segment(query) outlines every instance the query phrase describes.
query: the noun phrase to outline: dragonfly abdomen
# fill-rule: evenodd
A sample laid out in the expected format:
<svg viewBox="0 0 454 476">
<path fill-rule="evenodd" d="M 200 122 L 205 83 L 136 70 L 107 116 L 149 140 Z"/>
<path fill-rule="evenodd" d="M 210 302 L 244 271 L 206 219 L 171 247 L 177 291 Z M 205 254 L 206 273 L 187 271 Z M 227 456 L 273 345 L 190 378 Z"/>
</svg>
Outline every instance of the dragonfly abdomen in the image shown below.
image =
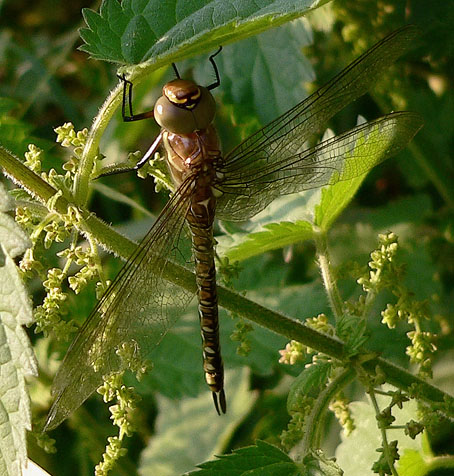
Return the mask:
<svg viewBox="0 0 454 476">
<path fill-rule="evenodd" d="M 219 405 L 222 412 L 226 412 L 226 405 L 223 387 L 224 373 L 220 346 L 218 309 L 216 285 L 216 272 L 214 256 L 214 249 L 213 226 L 216 199 L 212 193 L 211 188 L 208 183 L 201 186 L 197 183 L 191 202 L 191 206 L 187 216 L 187 220 L 190 227 L 192 238 L 193 255 L 195 263 L 196 278 L 203 353 L 203 366 L 206 382 L 213 393 L 213 397 L 216 409 L 220 414 Z M 201 182 L 206 182 L 202 178 Z"/>
<path fill-rule="evenodd" d="M 212 391 L 214 403 L 218 413 L 226 411 L 226 402 L 223 388 L 224 374 L 220 347 L 218 309 L 216 285 L 216 272 L 214 256 L 213 224 L 215 217 L 216 197 L 213 191 L 217 179 L 215 164 L 220 161 L 219 143 L 215 129 L 211 125 L 205 129 L 188 134 L 176 134 L 165 131 L 162 136 L 167 153 L 167 160 L 174 180 L 178 186 L 185 180 L 191 180 L 191 187 L 188 187 L 189 205 L 186 217 L 192 236 L 192 248 L 195 267 L 199 313 L 203 351 L 203 366 L 206 382 Z"/>
</svg>

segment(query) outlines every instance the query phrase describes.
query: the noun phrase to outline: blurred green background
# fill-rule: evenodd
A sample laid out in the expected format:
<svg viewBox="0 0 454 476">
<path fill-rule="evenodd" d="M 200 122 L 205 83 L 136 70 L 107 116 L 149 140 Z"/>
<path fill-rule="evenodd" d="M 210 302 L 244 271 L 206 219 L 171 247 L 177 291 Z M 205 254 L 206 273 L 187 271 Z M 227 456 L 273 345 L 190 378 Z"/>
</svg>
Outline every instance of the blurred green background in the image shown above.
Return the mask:
<svg viewBox="0 0 454 476">
<path fill-rule="evenodd" d="M 337 133 L 353 126 L 359 113 L 369 120 L 393 110 L 418 111 L 426 123 L 407 150 L 370 172 L 356 199 L 332 231 L 330 241 L 335 262 L 339 265 L 340 284 L 345 300 L 360 292 L 349 273 L 351 259 L 365 265 L 378 233 L 391 230 L 399 234 L 409 287 L 420 300 L 429 299 L 433 320 L 429 325 L 440 332 L 435 383 L 452 392 L 453 319 L 454 245 L 454 171 L 452 153 L 454 145 L 454 2 L 380 1 L 336 1 L 308 15 L 305 20 L 226 47 L 218 59 L 222 86 L 215 92 L 219 107 L 217 123 L 225 150 L 303 98 L 306 90 L 312 92 L 386 34 L 408 22 L 421 27 L 423 35 L 413 51 L 368 94 L 343 111 L 328 125 Z M 98 9 L 98 3 L 17 0 L 0 2 L 0 143 L 21 157 L 32 142 L 46 151 L 44 167 L 61 169 L 64 153 L 55 143 L 54 128 L 70 120 L 78 130 L 89 126 L 108 93 L 118 82 L 115 65 L 93 60 L 77 49 L 81 44 L 77 29 L 83 26 L 81 8 Z M 150 439 L 156 428 L 169 436 L 173 403 L 160 403 L 161 412 L 167 408 L 170 424 L 157 420 L 155 388 L 168 398 L 194 397 L 205 392 L 199 362 L 196 314 L 194 308 L 162 344 L 154 361 L 162 363 L 140 387 L 143 397 L 137 416 L 141 430 L 128 442 L 129 452 L 114 474 L 135 474 L 148 463 L 140 460 L 141 451 L 151 444 L 163 449 L 163 453 L 154 457 L 165 461 L 184 458 L 163 439 Z M 298 372 L 279 365 L 277 352 L 286 342 L 262 330 L 253 335 L 253 355 L 248 359 L 235 355 L 235 344 L 227 338 L 234 325 L 226 316 L 222 325 L 224 356 L 227 368 L 250 367 L 251 373 L 232 376 L 255 390 L 234 417 L 228 434 L 216 431 L 217 447 L 227 451 L 261 438 L 276 444 L 287 422 L 285 403 L 286 374 Z M 289 250 L 273 252 L 246 261 L 235 287 L 249 296 L 292 316 L 303 318 L 329 311 L 319 279 L 311 243 L 303 243 Z M 75 417 L 52 433 L 59 453 L 48 455 L 30 438 L 30 457 L 54 475 L 92 474 L 92 468 L 103 452 L 107 435 L 111 433 L 108 410 L 93 398 Z M 152 120 L 123 125 L 119 110 L 102 141 L 101 150 L 109 162 L 123 161 L 129 151 L 146 150 L 159 130 Z M 142 236 L 153 221 L 138 210 L 110 200 L 105 193 L 94 191 L 90 208 L 106 221 L 118 226 L 133 239 Z M 102 179 L 102 183 L 134 199 L 155 214 L 162 208 L 167 196 L 155 194 L 152 179 L 140 180 L 133 174 Z M 40 380 L 31 390 L 35 415 L 44 416 L 49 402 L 48 390 L 56 364 L 49 348 L 30 330 L 41 366 Z M 372 325 L 371 347 L 385 351 L 384 356 L 404 365 L 405 329 L 390 338 L 378 321 Z M 135 90 L 135 105 L 138 112 L 151 107 L 165 81 L 173 77 L 172 69 L 158 71 Z M 206 55 L 178 63 L 181 76 L 193 75 L 205 85 L 209 67 Z M 248 63 L 248 56 L 261 54 L 270 59 L 261 83 L 251 82 L 242 62 Z M 94 304 L 94 290 L 88 290 L 76 301 L 68 301 L 71 316 L 81 323 Z M 431 440 L 435 453 L 453 452 L 454 428 L 446 424 Z M 278 57 L 266 56 L 267 48 L 278 38 L 286 47 Z M 30 284 L 37 305 L 44 294 L 36 280 Z M 106 267 L 113 277 L 121 264 L 106 257 Z M 332 429 L 327 438 L 335 448 L 338 435 Z M 190 432 L 182 444 L 191 446 L 194 435 Z M 197 418 L 187 424 L 197 430 Z M 169 358 L 170 354 L 179 348 L 179 356 Z M 55 262 L 55 250 L 46 259 Z M 182 366 L 173 369 L 180 358 Z"/>
</svg>

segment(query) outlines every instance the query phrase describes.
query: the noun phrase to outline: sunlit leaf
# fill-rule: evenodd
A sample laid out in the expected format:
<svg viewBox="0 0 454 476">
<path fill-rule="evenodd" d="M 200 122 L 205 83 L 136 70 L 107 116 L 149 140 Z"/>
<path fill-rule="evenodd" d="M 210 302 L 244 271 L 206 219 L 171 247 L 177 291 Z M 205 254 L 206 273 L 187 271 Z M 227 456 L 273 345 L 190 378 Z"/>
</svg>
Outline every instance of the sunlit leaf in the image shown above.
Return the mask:
<svg viewBox="0 0 454 476">
<path fill-rule="evenodd" d="M 32 310 L 30 301 L 12 257 L 8 253 L 9 248 L 14 254 L 23 251 L 29 244 L 22 231 L 17 225 L 8 221 L 2 212 L 0 224 L 1 234 L 7 245 L 0 244 L 0 310 L 0 413 L 1 428 L 0 449 L 0 474 L 16 476 L 21 474 L 22 469 L 26 464 L 26 430 L 31 430 L 31 422 L 30 403 L 25 380 L 26 376 L 37 375 L 37 364 L 29 340 L 22 326 L 32 322 Z M 0 193 L 3 197 L 6 193 L 2 186 Z M 3 223 L 8 223 L 6 228 Z"/>
<path fill-rule="evenodd" d="M 162 2 L 158 0 L 126 0 L 120 3 L 116 0 L 104 0 L 99 13 L 84 8 L 84 17 L 88 28 L 81 28 L 80 33 L 85 43 L 81 48 L 95 58 L 120 63 L 135 64 L 143 62 L 153 63 L 164 62 L 166 58 L 177 59 L 210 50 L 247 37 L 297 18 L 308 12 L 313 6 L 319 6 L 325 2 L 310 0 L 301 1 L 287 0 L 256 2 L 244 2 L 219 0 L 190 2 Z"/>
<path fill-rule="evenodd" d="M 276 447 L 265 442 L 258 440 L 256 445 L 239 449 L 228 455 L 219 456 L 217 460 L 204 463 L 199 466 L 201 470 L 188 473 L 192 476 L 207 476 L 215 474 L 221 476 L 279 476 L 298 476 L 303 474 L 296 465 L 286 454 Z"/>
</svg>

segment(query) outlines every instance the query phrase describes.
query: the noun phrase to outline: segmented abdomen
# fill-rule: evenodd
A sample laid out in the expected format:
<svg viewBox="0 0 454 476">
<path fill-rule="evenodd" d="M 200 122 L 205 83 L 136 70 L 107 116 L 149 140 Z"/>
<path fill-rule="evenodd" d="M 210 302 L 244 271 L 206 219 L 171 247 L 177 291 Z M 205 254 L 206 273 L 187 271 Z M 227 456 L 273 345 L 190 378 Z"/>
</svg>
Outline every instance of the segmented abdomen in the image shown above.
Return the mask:
<svg viewBox="0 0 454 476">
<path fill-rule="evenodd" d="M 216 408 L 219 414 L 218 397 L 221 410 L 225 413 L 226 407 L 223 385 L 224 376 L 219 337 L 219 326 L 216 284 L 216 271 L 214 257 L 213 225 L 215 205 L 215 200 L 210 187 L 197 187 L 191 200 L 191 205 L 187 218 L 190 227 L 192 238 L 193 255 L 195 262 L 195 268 L 199 307 L 199 315 L 201 330 L 203 353 L 203 364 L 205 379 L 212 392 Z"/>
<path fill-rule="evenodd" d="M 195 261 L 195 268 L 203 351 L 203 364 L 205 379 L 213 394 L 214 403 L 218 413 L 226 411 L 226 404 L 223 386 L 223 365 L 220 348 L 218 310 L 216 284 L 216 271 L 214 257 L 213 223 L 215 216 L 216 199 L 214 186 L 217 180 L 215 163 L 221 161 L 219 143 L 215 129 L 210 125 L 207 129 L 184 135 L 173 134 L 166 131 L 163 134 L 163 140 L 167 153 L 167 158 L 173 179 L 178 187 L 187 178 L 193 176 L 193 181 L 190 193 L 190 205 L 186 218 L 191 231 L 192 239 L 193 256 Z"/>
</svg>

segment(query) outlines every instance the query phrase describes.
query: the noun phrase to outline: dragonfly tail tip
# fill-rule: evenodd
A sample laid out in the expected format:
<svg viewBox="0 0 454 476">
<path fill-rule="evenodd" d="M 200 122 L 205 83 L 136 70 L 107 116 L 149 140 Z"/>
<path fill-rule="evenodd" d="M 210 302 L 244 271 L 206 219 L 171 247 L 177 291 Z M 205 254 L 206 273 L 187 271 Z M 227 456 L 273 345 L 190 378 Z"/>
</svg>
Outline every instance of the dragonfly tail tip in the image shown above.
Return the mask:
<svg viewBox="0 0 454 476">
<path fill-rule="evenodd" d="M 219 402 L 218 399 L 218 393 L 212 391 L 212 395 L 214 403 L 215 409 L 219 416 L 221 415 L 221 410 L 224 415 L 226 412 L 226 401 L 225 394 L 223 389 L 221 389 L 219 393 Z"/>
</svg>

